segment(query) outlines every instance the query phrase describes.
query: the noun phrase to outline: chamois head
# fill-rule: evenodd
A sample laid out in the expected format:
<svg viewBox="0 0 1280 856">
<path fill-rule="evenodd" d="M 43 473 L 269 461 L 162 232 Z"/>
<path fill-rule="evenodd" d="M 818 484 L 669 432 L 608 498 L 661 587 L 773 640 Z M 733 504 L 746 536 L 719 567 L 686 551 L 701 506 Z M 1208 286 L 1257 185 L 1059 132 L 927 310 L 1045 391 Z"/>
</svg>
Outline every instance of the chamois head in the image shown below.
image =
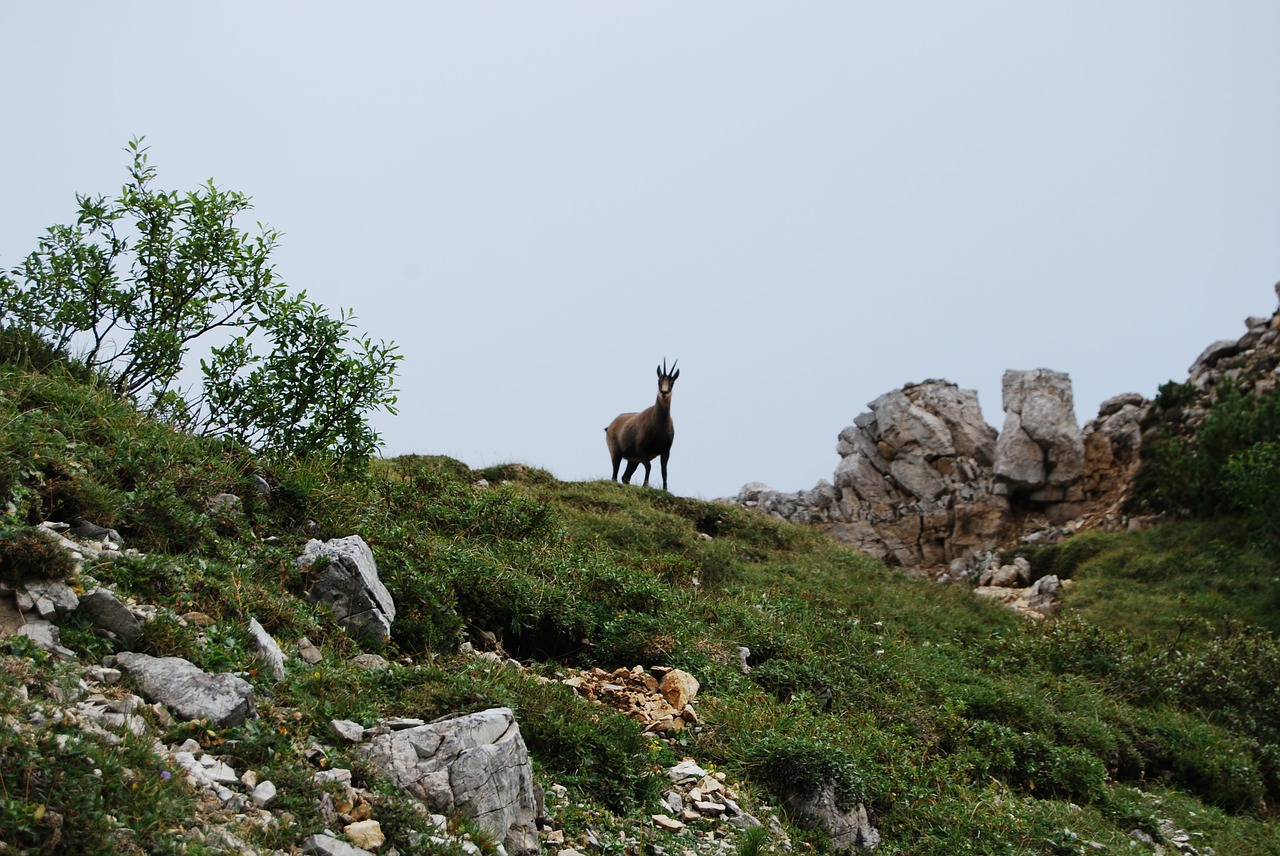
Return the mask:
<svg viewBox="0 0 1280 856">
<path fill-rule="evenodd" d="M 659 398 L 665 404 L 669 404 L 674 383 L 679 375 L 679 371 L 676 367 L 678 363 L 678 359 L 673 363 L 669 371 L 666 367 L 665 357 L 662 366 L 657 368 L 657 374 L 659 382 Z"/>
</svg>

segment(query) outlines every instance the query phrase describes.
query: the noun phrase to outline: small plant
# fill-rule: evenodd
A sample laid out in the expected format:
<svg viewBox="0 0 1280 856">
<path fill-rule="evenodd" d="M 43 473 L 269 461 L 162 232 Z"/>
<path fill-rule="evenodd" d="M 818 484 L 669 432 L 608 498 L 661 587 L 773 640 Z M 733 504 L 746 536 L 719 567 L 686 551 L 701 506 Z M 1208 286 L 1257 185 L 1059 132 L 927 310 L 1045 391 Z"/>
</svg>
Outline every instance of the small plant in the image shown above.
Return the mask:
<svg viewBox="0 0 1280 856">
<path fill-rule="evenodd" d="M 992 776 L 1026 792 L 1040 796 L 1069 798 L 1087 802 L 1099 800 L 1104 792 L 1106 769 L 1100 760 L 1087 752 L 1059 745 L 1035 733 L 1023 732 L 995 723 L 979 720 L 971 725 L 967 732 L 973 773 L 981 777 Z"/>
<path fill-rule="evenodd" d="M 736 852 L 737 856 L 760 856 L 764 851 L 769 841 L 768 831 L 761 827 L 755 827 L 744 832 L 737 842 Z"/>
<path fill-rule="evenodd" d="M 784 799 L 792 795 L 804 797 L 814 795 L 827 785 L 834 785 L 837 804 L 841 809 L 849 810 L 862 800 L 865 788 L 853 758 L 839 747 L 807 737 L 772 735 L 757 741 L 748 751 L 746 763 L 752 775 Z"/>
<path fill-rule="evenodd" d="M 63 579 L 73 573 L 76 567 L 74 559 L 48 532 L 32 527 L 0 526 L 0 580 L 14 586 L 29 580 L 46 579 Z"/>
<path fill-rule="evenodd" d="M 753 669 L 750 674 L 752 680 L 781 701 L 789 701 L 803 693 L 807 694 L 823 709 L 829 708 L 834 700 L 835 689 L 817 668 L 806 664 L 779 659 L 772 659 Z"/>
<path fill-rule="evenodd" d="M 59 371 L 80 382 L 89 383 L 93 381 L 93 374 L 83 364 L 76 360 L 64 349 L 58 349 L 40 336 L 26 329 L 0 325 L 0 363 L 7 363 L 37 372 L 52 373 Z M 11 279 L 0 272 L 0 292 L 14 287 Z"/>
</svg>

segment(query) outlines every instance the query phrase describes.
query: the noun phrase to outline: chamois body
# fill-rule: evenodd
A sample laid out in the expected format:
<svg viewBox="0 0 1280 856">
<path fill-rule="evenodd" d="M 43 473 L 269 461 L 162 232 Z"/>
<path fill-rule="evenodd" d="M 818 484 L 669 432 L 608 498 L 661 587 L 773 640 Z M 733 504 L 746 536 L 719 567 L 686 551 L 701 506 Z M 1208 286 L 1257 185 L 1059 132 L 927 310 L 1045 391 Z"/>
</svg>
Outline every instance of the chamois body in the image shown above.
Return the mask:
<svg viewBox="0 0 1280 856">
<path fill-rule="evenodd" d="M 658 369 L 658 394 L 654 405 L 638 413 L 624 413 L 616 417 L 606 429 L 606 441 L 612 461 L 612 480 L 617 481 L 621 461 L 625 458 L 628 463 L 622 477 L 623 484 L 630 484 L 630 479 L 639 465 L 644 464 L 645 475 L 643 485 L 648 486 L 653 458 L 660 458 L 663 489 L 667 490 L 667 465 L 674 436 L 674 424 L 670 414 L 670 407 L 673 385 L 680 373 L 673 363 L 669 374 L 664 360 L 663 366 Z"/>
</svg>

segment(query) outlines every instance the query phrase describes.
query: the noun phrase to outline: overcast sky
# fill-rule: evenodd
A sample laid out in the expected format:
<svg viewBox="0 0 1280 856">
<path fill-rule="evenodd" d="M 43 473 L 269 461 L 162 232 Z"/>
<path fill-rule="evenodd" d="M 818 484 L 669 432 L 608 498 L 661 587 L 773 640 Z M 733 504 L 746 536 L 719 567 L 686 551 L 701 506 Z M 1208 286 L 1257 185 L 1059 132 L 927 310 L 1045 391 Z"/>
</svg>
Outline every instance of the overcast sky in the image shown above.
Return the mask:
<svg viewBox="0 0 1280 856">
<path fill-rule="evenodd" d="M 658 362 L 679 359 L 670 483 L 674 492 L 713 499 L 754 480 L 792 491 L 833 476 L 836 436 L 877 395 L 939 376 L 976 390 L 987 421 L 1000 428 L 1002 371 L 1046 367 L 1070 373 L 1081 423 L 1106 397 L 1179 379 L 1206 344 L 1244 333 L 1243 319 L 1275 310 L 1280 260 L 1280 2 L 1018 2 L 274 3 L 0 2 L 0 267 L 16 266 L 47 226 L 73 219 L 76 193 L 116 193 L 126 179 L 128 139 L 145 134 L 161 188 L 191 190 L 206 179 L 253 196 L 255 217 L 286 233 L 275 262 L 283 279 L 325 305 L 355 309 L 361 330 L 401 346 L 400 416 L 377 416 L 386 454 L 448 453 L 475 467 L 520 460 L 571 480 L 609 477 L 603 427 L 617 414 L 653 403 Z"/>
</svg>

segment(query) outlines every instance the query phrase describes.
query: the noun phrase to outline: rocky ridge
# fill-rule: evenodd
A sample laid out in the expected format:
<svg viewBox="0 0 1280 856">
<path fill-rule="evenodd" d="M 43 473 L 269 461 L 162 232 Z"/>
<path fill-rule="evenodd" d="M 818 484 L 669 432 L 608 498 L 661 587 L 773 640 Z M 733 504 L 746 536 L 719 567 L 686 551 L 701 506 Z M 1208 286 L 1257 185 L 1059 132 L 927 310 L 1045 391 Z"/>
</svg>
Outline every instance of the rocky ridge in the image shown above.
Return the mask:
<svg viewBox="0 0 1280 856">
<path fill-rule="evenodd" d="M 1096 417 L 1082 427 L 1076 422 L 1070 376 L 1047 369 L 1005 371 L 1002 386 L 1004 425 L 999 433 L 983 420 L 975 392 L 945 380 L 928 379 L 879 396 L 839 434 L 835 452 L 841 457 L 831 481 L 822 480 L 812 489 L 786 493 L 760 483 L 748 483 L 735 497 L 723 500 L 824 530 L 839 541 L 909 571 L 944 581 L 977 581 L 989 570 L 996 570 L 995 552 L 1025 543 L 1047 543 L 1084 528 L 1132 529 L 1148 522 L 1130 511 L 1129 501 L 1140 459 L 1144 428 L 1152 403 L 1138 393 L 1121 394 L 1103 402 Z M 1190 365 L 1188 382 L 1197 392 L 1197 400 L 1178 412 L 1185 431 L 1192 432 L 1204 421 L 1217 387 L 1228 381 L 1257 396 L 1275 389 L 1280 379 L 1280 313 L 1248 319 L 1244 336 L 1213 343 Z M 1034 603 L 1053 611 L 1042 595 L 985 591 L 1003 601 L 1018 602 L 1027 613 L 1044 614 Z M 1035 582 L 1033 573 L 1018 587 L 1025 588 Z"/>
</svg>

